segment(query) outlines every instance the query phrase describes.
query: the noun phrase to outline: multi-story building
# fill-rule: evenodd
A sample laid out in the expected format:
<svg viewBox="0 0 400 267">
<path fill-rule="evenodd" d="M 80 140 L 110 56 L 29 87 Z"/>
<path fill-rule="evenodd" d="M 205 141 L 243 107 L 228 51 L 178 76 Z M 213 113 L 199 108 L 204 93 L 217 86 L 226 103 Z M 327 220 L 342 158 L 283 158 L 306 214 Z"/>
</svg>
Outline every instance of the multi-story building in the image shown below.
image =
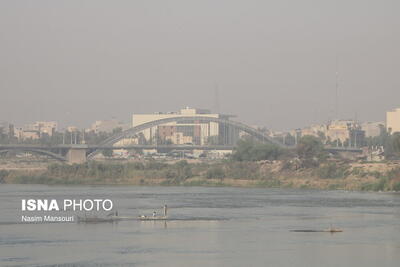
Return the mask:
<svg viewBox="0 0 400 267">
<path fill-rule="evenodd" d="M 23 130 L 22 133 L 22 139 L 24 140 L 29 139 L 36 140 L 34 139 L 39 139 L 40 137 L 40 132 L 35 130 Z"/>
<path fill-rule="evenodd" d="M 14 125 L 10 123 L 6 122 L 0 122 L 0 134 L 6 135 L 10 137 L 14 136 Z"/>
<path fill-rule="evenodd" d="M 196 109 L 188 107 L 177 112 L 171 112 L 165 113 L 159 112 L 152 114 L 132 114 L 132 127 L 162 119 L 184 117 L 189 116 L 195 118 L 190 120 L 177 122 L 172 122 L 166 123 L 152 127 L 141 132 L 142 136 L 144 137 L 143 141 L 149 143 L 154 143 L 193 144 L 197 145 L 214 144 L 232 144 L 237 141 L 239 134 L 238 132 L 228 125 L 216 122 L 212 122 L 196 121 L 195 117 L 207 117 L 229 119 L 232 115 L 212 114 L 209 110 L 201 109 Z"/>
<path fill-rule="evenodd" d="M 361 145 L 365 137 L 370 137 L 379 136 L 381 132 L 382 127 L 384 127 L 384 122 L 367 122 L 359 124 L 352 120 L 334 120 L 327 124 L 323 124 L 313 125 L 298 130 L 301 136 L 309 135 L 321 138 L 325 141 L 333 141 L 333 142 L 337 140 L 341 143 L 348 142 L 348 145 Z M 293 135 L 295 134 L 296 130 L 295 130 L 290 133 Z"/>
<path fill-rule="evenodd" d="M 66 127 L 67 132 L 72 132 L 70 133 L 74 132 L 78 132 L 79 131 L 78 127 L 74 126 L 70 126 Z"/>
<path fill-rule="evenodd" d="M 52 121 L 48 122 L 42 121 L 37 121 L 37 122 L 30 124 L 26 125 L 24 128 L 24 132 L 31 132 L 29 133 L 37 132 L 40 138 L 43 134 L 47 134 L 49 136 L 51 136 L 56 132 L 57 128 L 57 122 Z M 30 135 L 32 134 L 28 134 L 26 135 Z"/>
<path fill-rule="evenodd" d="M 119 128 L 126 129 L 126 125 L 114 119 L 110 120 L 99 120 L 94 122 L 89 130 L 90 131 L 92 131 L 96 133 L 104 132 L 109 133 L 113 132 L 114 129 Z"/>
<path fill-rule="evenodd" d="M 361 124 L 361 129 L 365 132 L 365 136 L 368 137 L 375 137 L 380 135 L 383 128 L 384 130 L 385 126 L 385 123 L 383 122 L 365 122 Z"/>
<path fill-rule="evenodd" d="M 304 136 L 309 135 L 317 137 L 322 138 L 326 137 L 327 131 L 327 125 L 323 124 L 317 124 L 315 125 L 311 125 L 311 126 L 300 129 L 301 136 Z"/>
<path fill-rule="evenodd" d="M 343 146 L 347 142 L 349 146 L 359 146 L 363 144 L 365 139 L 365 132 L 362 130 L 360 125 L 356 122 L 352 120 L 334 120 L 327 125 L 327 129 L 326 136 L 328 140 L 335 142 L 335 141 L 340 142 Z"/>
<path fill-rule="evenodd" d="M 22 140 L 24 139 L 23 132 L 23 128 L 21 127 L 14 127 L 14 138 L 15 136 L 18 140 Z"/>
<path fill-rule="evenodd" d="M 396 109 L 387 112 L 386 115 L 386 123 L 387 131 L 390 133 L 400 132 L 400 108 L 396 108 Z"/>
</svg>

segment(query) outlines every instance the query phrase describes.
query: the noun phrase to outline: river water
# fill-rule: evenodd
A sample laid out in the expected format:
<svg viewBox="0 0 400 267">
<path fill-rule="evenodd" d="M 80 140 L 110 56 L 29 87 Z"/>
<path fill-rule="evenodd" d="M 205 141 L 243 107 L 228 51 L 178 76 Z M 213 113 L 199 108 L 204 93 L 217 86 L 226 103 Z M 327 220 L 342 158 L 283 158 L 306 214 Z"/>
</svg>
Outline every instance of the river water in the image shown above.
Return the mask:
<svg viewBox="0 0 400 267">
<path fill-rule="evenodd" d="M 358 192 L 273 189 L 182 187 L 88 186 L 73 187 L 26 185 L 0 185 L 0 266 L 305 266 L 363 266 L 400 266 L 400 194 L 388 193 L 362 193 Z M 141 214 L 150 214 L 155 210 L 161 214 L 164 203 L 168 205 L 170 222 L 129 220 L 109 223 L 86 224 L 82 223 L 21 223 L 21 216 L 27 212 L 21 212 L 21 200 L 26 198 L 43 199 L 65 199 L 108 198 L 112 200 L 120 216 L 136 217 Z M 313 233 L 291 232 L 289 230 L 302 229 L 319 230 L 329 228 L 331 223 L 345 232 L 335 234 L 320 232 Z"/>
</svg>

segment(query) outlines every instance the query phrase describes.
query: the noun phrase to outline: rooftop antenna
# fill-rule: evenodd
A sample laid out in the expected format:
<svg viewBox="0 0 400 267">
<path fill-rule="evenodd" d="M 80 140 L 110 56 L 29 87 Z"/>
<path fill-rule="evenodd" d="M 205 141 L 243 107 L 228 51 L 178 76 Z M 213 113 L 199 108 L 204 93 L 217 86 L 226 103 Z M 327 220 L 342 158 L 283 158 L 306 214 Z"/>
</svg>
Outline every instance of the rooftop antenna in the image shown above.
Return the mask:
<svg viewBox="0 0 400 267">
<path fill-rule="evenodd" d="M 335 92 L 335 115 L 336 119 L 339 119 L 338 108 L 338 95 L 339 83 L 339 79 L 338 64 L 338 60 L 336 57 L 336 75 L 335 79 L 336 77 Z"/>
<path fill-rule="evenodd" d="M 215 104 L 214 108 L 216 113 L 219 114 L 220 110 L 219 97 L 219 90 L 217 82 L 215 85 L 214 99 L 215 97 L 214 102 L 215 100 L 214 106 Z"/>
</svg>

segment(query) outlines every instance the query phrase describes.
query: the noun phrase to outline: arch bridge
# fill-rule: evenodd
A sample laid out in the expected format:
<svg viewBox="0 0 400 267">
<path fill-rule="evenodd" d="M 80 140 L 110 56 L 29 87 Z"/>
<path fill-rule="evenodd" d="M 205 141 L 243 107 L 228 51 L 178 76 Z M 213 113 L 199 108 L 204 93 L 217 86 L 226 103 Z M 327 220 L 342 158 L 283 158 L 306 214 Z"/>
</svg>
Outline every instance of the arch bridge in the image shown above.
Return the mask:
<svg viewBox="0 0 400 267">
<path fill-rule="evenodd" d="M 215 145 L 160 145 L 156 144 L 146 145 L 137 145 L 115 146 L 117 142 L 125 138 L 133 136 L 145 130 L 164 124 L 172 122 L 184 123 L 190 121 L 190 123 L 207 123 L 214 122 L 224 126 L 228 126 L 237 131 L 242 131 L 264 143 L 272 143 L 284 147 L 284 145 L 271 138 L 260 131 L 247 125 L 236 121 L 206 116 L 180 116 L 156 120 L 139 125 L 114 135 L 105 140 L 101 143 L 96 145 L 72 144 L 68 145 L 55 145 L 51 146 L 41 145 L 12 144 L 6 145 L 0 144 L 0 154 L 13 151 L 20 152 L 28 152 L 35 153 L 47 156 L 57 160 L 72 163 L 80 163 L 84 162 L 88 159 L 92 159 L 104 149 L 171 149 L 188 150 L 199 149 L 204 150 L 233 149 L 235 144 L 226 144 L 226 143 Z"/>
<path fill-rule="evenodd" d="M 0 144 L 0 156 L 11 152 L 14 153 L 27 152 L 35 154 L 43 155 L 48 157 L 62 162 L 77 163 L 81 163 L 86 161 L 86 155 L 88 151 L 93 151 L 93 149 L 86 145 L 72 144 L 74 145 L 62 145 L 64 144 L 57 145 L 23 144 Z"/>
<path fill-rule="evenodd" d="M 172 122 L 184 123 L 190 121 L 197 123 L 206 123 L 213 122 L 232 127 L 235 130 L 244 132 L 264 143 L 271 143 L 283 147 L 287 146 L 273 139 L 262 132 L 250 126 L 236 121 L 206 116 L 180 116 L 151 121 L 134 127 L 114 135 L 105 140 L 101 143 L 96 145 L 74 144 L 66 145 L 56 145 L 52 146 L 40 145 L 12 144 L 6 145 L 0 144 L 0 154 L 2 154 L 13 151 L 29 152 L 44 155 L 60 161 L 72 163 L 81 163 L 93 158 L 104 149 L 158 149 L 156 148 L 187 150 L 192 149 L 215 150 L 222 149 L 232 149 L 235 144 L 203 145 L 159 145 L 155 144 L 149 145 L 140 145 L 114 146 L 117 142 L 125 138 L 133 136 L 145 130 L 164 124 Z M 363 151 L 358 148 L 325 148 L 330 152 L 354 152 L 359 153 Z"/>
<path fill-rule="evenodd" d="M 244 132 L 264 143 L 272 143 L 281 146 L 286 146 L 281 143 L 264 134 L 264 133 L 252 127 L 242 123 L 235 121 L 224 119 L 212 117 L 204 116 L 179 116 L 174 117 L 156 120 L 138 125 L 122 132 L 112 136 L 104 141 L 98 146 L 106 147 L 111 146 L 121 140 L 128 137 L 133 136 L 145 130 L 164 124 L 172 122 L 183 123 L 189 121 L 193 121 L 196 123 L 208 123 L 213 122 L 232 127 L 233 129 Z M 92 159 L 94 156 L 100 152 L 100 150 L 96 149 L 87 156 L 88 159 Z"/>
<path fill-rule="evenodd" d="M 67 161 L 66 157 L 59 153 L 54 152 L 49 149 L 46 149 L 46 147 L 34 147 L 14 146 L 10 146 L 8 147 L 1 147 L 0 150 L 0 154 L 4 154 L 12 152 L 14 153 L 27 152 L 37 154 L 44 155 L 56 160 L 63 162 Z"/>
</svg>

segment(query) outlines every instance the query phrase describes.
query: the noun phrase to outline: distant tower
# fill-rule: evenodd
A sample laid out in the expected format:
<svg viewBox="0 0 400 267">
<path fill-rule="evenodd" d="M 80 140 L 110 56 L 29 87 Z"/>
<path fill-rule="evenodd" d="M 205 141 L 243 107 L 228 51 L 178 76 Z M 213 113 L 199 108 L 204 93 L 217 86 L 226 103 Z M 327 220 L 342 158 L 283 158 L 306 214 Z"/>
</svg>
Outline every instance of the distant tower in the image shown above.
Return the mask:
<svg viewBox="0 0 400 267">
<path fill-rule="evenodd" d="M 336 58 L 336 73 L 335 77 L 336 81 L 335 88 L 335 119 L 339 119 L 338 102 L 338 98 L 339 82 L 339 78 L 338 65 L 338 61 Z"/>
<path fill-rule="evenodd" d="M 219 90 L 217 82 L 215 85 L 214 100 L 214 109 L 217 114 L 219 114 L 220 110 L 219 95 Z"/>
<path fill-rule="evenodd" d="M 83 129 L 82 132 L 82 142 L 80 143 L 85 144 L 86 144 L 85 137 L 85 129 Z"/>
</svg>

